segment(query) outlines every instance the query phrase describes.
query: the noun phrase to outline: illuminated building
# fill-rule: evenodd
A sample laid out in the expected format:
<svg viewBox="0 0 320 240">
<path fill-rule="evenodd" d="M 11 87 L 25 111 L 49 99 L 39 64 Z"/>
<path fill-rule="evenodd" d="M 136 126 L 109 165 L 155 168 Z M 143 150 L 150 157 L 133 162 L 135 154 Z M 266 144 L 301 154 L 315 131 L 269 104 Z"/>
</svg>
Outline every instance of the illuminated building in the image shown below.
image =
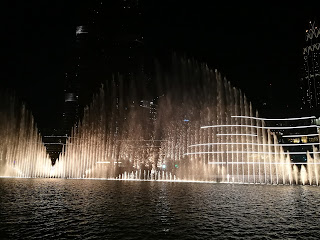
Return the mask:
<svg viewBox="0 0 320 240">
<path fill-rule="evenodd" d="M 309 21 L 309 29 L 307 29 L 305 33 L 306 35 L 306 45 L 303 49 L 304 64 L 303 69 L 303 76 L 301 79 L 301 89 L 303 93 L 302 102 L 302 109 L 309 113 L 314 115 L 319 116 L 320 104 L 320 71 L 319 67 L 320 61 L 320 30 L 317 26 L 315 22 Z"/>
<path fill-rule="evenodd" d="M 314 116 L 311 117 L 292 118 L 276 119 L 266 119 L 266 124 L 270 129 L 277 137 L 279 142 L 285 151 L 289 151 L 292 162 L 307 162 L 307 154 L 295 154 L 295 152 L 313 152 L 313 147 L 319 148 L 319 132 L 320 120 Z"/>
<path fill-rule="evenodd" d="M 150 122 L 154 122 L 157 118 L 157 103 L 156 105 L 155 100 L 152 101 L 142 100 L 140 102 L 140 107 L 147 109 L 149 113 L 149 118 Z"/>
</svg>

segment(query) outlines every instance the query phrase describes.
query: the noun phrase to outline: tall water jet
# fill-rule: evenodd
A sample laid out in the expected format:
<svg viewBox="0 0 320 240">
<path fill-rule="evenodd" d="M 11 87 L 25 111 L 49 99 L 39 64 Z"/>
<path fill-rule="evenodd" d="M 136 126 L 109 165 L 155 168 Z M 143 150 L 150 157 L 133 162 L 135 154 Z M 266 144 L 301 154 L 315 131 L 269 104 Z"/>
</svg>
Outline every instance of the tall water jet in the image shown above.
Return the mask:
<svg viewBox="0 0 320 240">
<path fill-rule="evenodd" d="M 301 165 L 300 174 L 300 180 L 302 185 L 305 185 L 307 182 L 308 177 L 306 167 L 303 165 Z"/>
<path fill-rule="evenodd" d="M 319 185 L 319 163 L 320 165 L 319 157 L 319 153 L 315 153 L 319 151 L 318 150 L 316 147 L 313 147 L 314 157 L 314 175 L 315 183 L 318 187 Z"/>
<path fill-rule="evenodd" d="M 51 167 L 51 161 L 48 157 L 46 150 L 42 142 L 42 139 L 34 122 L 34 120 L 31 114 L 24 105 L 17 101 L 13 95 L 6 93 L 1 94 L 0 108 L 1 112 L 0 119 L 0 176 L 11 177 L 45 177 L 50 176 Z"/>
</svg>

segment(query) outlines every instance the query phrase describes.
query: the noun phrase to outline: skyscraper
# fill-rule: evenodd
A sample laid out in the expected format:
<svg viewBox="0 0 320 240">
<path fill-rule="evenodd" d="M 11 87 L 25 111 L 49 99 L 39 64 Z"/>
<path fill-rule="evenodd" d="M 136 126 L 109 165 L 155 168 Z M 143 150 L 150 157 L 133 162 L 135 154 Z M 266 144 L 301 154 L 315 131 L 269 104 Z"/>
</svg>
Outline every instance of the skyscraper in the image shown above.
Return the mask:
<svg viewBox="0 0 320 240">
<path fill-rule="evenodd" d="M 73 51 L 72 51 L 65 79 L 65 107 L 63 115 L 64 121 L 64 127 L 66 131 L 70 130 L 75 123 L 80 119 L 83 107 L 91 102 L 92 94 L 97 91 L 101 84 L 112 78 L 112 75 L 121 74 L 125 82 L 135 73 L 144 73 L 143 56 L 144 58 L 144 46 L 142 32 L 142 12 L 141 5 L 138 0 L 111 0 L 106 2 L 94 0 L 82 6 L 78 6 L 78 15 L 75 24 L 77 25 Z M 124 89 L 129 88 L 129 84 L 124 84 Z"/>
<path fill-rule="evenodd" d="M 69 134 L 72 127 L 78 122 L 79 118 L 79 97 L 81 82 L 82 78 L 86 77 L 86 70 L 88 66 L 88 51 L 87 47 L 88 43 L 88 30 L 86 26 L 77 26 L 75 33 L 76 36 L 75 41 L 75 46 L 73 50 L 71 60 L 70 58 L 69 70 L 65 74 L 64 100 L 63 125 L 64 133 Z"/>
<path fill-rule="evenodd" d="M 138 0 L 112 0 L 105 2 L 95 0 L 79 7 L 77 19 L 74 21 L 77 25 L 74 44 L 74 48 L 71 54 L 70 61 L 65 78 L 65 87 L 64 110 L 63 116 L 64 122 L 64 128 L 67 134 L 70 133 L 71 128 L 81 117 L 83 107 L 91 102 L 92 94 L 97 91 L 99 87 L 114 75 L 121 74 L 125 82 L 135 73 L 144 73 L 143 59 L 144 55 L 143 49 L 142 22 L 142 12 L 141 5 Z M 124 92 L 130 88 L 129 84 L 124 83 Z"/>
<path fill-rule="evenodd" d="M 306 44 L 303 50 L 304 63 L 303 70 L 303 75 L 301 79 L 302 101 L 302 109 L 311 114 L 315 115 L 319 117 L 320 113 L 320 71 L 319 67 L 320 63 L 320 30 L 317 26 L 315 22 L 309 21 L 309 29 L 306 30 Z"/>
</svg>

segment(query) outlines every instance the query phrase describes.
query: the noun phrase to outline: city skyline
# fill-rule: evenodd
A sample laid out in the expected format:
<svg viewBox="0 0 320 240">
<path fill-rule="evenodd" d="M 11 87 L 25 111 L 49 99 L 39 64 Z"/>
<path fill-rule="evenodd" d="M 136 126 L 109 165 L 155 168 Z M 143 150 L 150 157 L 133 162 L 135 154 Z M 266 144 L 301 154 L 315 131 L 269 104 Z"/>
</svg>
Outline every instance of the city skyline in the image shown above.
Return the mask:
<svg viewBox="0 0 320 240">
<path fill-rule="evenodd" d="M 182 4 L 171 4 L 164 2 L 143 3 L 142 11 L 143 19 L 141 29 L 143 33 L 145 46 L 149 54 L 158 57 L 175 52 L 208 64 L 210 68 L 217 69 L 234 85 L 240 88 L 255 105 L 260 112 L 272 115 L 291 115 L 301 99 L 298 95 L 299 82 L 303 60 L 302 50 L 305 46 L 305 30 L 310 20 L 316 20 L 315 7 L 307 6 L 280 6 L 275 9 L 270 6 L 261 7 L 237 6 L 216 6 L 208 4 L 194 7 L 188 3 Z M 68 71 L 67 62 L 73 42 L 75 30 L 75 26 L 79 25 L 79 18 L 85 14 L 83 10 L 86 6 L 76 6 L 70 3 L 66 4 L 58 2 L 52 5 L 45 3 L 37 5 L 23 4 L 17 7 L 15 12 L 9 11 L 7 15 L 13 17 L 13 21 L 6 24 L 5 32 L 11 33 L 12 38 L 8 38 L 8 47 L 6 53 L 8 59 L 2 87 L 7 87 L 13 89 L 21 99 L 25 102 L 34 115 L 37 122 L 41 127 L 50 127 L 55 126 L 57 119 L 62 116 L 63 102 L 64 74 Z M 92 88 L 88 90 L 89 95 L 94 93 L 96 89 Z"/>
</svg>

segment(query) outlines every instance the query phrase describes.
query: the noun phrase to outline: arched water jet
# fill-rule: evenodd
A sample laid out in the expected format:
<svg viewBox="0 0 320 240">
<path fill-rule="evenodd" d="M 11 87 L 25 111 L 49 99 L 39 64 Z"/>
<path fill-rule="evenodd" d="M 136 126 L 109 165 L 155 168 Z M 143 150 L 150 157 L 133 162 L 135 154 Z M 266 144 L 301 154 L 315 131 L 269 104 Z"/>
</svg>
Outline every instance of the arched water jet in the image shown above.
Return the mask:
<svg viewBox="0 0 320 240">
<path fill-rule="evenodd" d="M 264 121 L 255 119 L 259 115 L 253 109 L 251 104 L 240 90 L 236 89 L 216 71 L 212 71 L 206 66 L 190 60 L 173 60 L 173 67 L 169 73 L 158 72 L 156 76 L 159 82 L 167 82 L 158 95 L 163 96 L 153 103 L 156 108 L 156 113 L 151 112 L 151 103 L 139 105 L 140 101 L 144 96 L 139 99 L 136 92 L 132 89 L 127 95 L 123 94 L 123 84 L 121 78 L 115 78 L 102 87 L 86 111 L 78 129 L 74 130 L 65 150 L 56 165 L 56 171 L 65 171 L 57 175 L 73 178 L 106 178 L 168 180 L 172 179 L 202 181 L 225 182 L 283 184 L 292 183 L 292 176 L 298 174 L 281 147 L 277 145 L 277 138 L 266 129 Z M 157 117 L 151 118 L 151 114 Z"/>
<path fill-rule="evenodd" d="M 279 184 L 306 183 L 318 185 L 318 153 L 314 153 L 305 167 L 301 166 L 301 171 L 290 161 L 290 157 L 277 143 L 276 136 L 267 129 L 263 120 L 256 119 L 258 114 L 242 92 L 234 87 L 216 71 L 212 71 L 206 66 L 190 60 L 174 61 L 173 68 L 168 73 L 159 72 L 155 75 L 159 82 L 166 82 L 152 101 L 140 101 L 148 98 L 147 89 L 142 89 L 146 84 L 139 85 L 143 80 L 132 77 L 129 90 L 125 89 L 122 77 L 116 77 L 106 83 L 94 97 L 92 103 L 85 110 L 83 119 L 72 132 L 61 155 L 53 168 L 50 162 L 37 157 L 33 153 L 38 152 L 42 156 L 46 156 L 41 143 L 34 149 L 31 144 L 19 144 L 26 139 L 33 139 L 39 143 L 39 137 L 33 127 L 34 123 L 23 109 L 19 130 L 15 133 L 20 142 L 15 138 L 11 141 L 14 150 L 7 156 L 7 148 L 2 148 L 1 153 L 12 168 L 21 156 L 30 156 L 18 161 L 19 168 L 14 175 L 25 177 L 101 178 L 114 179 L 203 181 L 218 182 Z M 21 149 L 17 154 L 16 148 Z"/>
</svg>

